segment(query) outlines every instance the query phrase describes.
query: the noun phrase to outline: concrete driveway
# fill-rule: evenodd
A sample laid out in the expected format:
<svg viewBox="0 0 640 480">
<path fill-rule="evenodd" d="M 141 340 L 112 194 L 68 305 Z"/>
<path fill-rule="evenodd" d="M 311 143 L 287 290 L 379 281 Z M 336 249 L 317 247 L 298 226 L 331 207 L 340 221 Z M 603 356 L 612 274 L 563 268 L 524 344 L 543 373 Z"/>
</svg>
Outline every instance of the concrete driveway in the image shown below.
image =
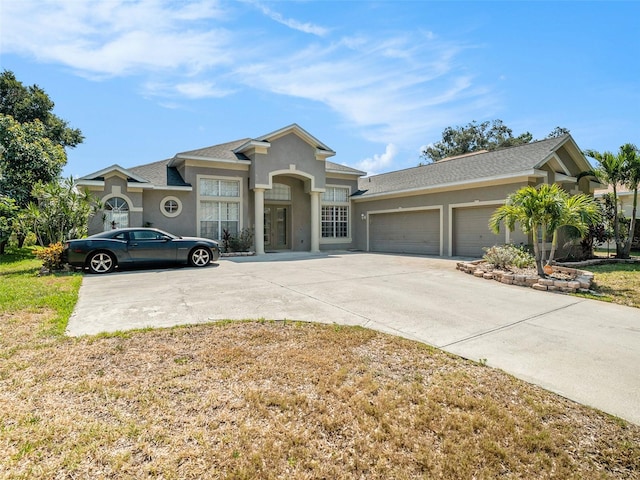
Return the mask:
<svg viewBox="0 0 640 480">
<path fill-rule="evenodd" d="M 127 271 L 106 275 L 88 275 L 84 278 L 76 308 L 69 322 L 68 334 L 74 336 L 128 329 L 202 323 L 225 319 L 287 319 L 362 326 L 420 341 L 473 360 L 479 360 L 576 401 L 640 424 L 640 310 L 621 306 L 482 280 L 455 270 L 455 260 L 413 256 L 336 252 L 315 255 L 306 253 L 277 253 L 264 256 L 223 259 L 207 269 L 183 268 Z"/>
</svg>

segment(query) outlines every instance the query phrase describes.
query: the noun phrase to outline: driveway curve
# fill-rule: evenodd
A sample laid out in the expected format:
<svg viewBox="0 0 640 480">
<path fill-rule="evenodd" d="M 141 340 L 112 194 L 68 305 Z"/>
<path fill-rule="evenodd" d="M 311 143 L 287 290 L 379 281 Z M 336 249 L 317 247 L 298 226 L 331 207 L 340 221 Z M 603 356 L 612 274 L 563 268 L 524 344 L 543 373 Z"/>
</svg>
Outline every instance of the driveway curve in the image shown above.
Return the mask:
<svg viewBox="0 0 640 480">
<path fill-rule="evenodd" d="M 455 270 L 455 260 L 430 257 L 341 252 L 320 253 L 278 253 L 257 257 L 223 258 L 209 268 L 181 268 L 125 271 L 106 275 L 88 275 L 84 277 L 76 307 L 69 321 L 67 333 L 73 336 L 142 328 L 195 324 L 227 319 L 297 320 L 361 326 L 423 342 L 472 360 L 481 361 L 578 402 L 640 424 L 640 310 L 596 301 L 482 280 Z"/>
</svg>

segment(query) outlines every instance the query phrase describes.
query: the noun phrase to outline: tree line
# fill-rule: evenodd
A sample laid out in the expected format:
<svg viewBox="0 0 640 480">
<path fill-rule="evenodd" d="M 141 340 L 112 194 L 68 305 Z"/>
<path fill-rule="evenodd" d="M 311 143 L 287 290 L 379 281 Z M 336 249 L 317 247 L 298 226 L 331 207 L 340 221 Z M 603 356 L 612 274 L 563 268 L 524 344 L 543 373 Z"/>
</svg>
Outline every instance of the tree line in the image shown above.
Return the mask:
<svg viewBox="0 0 640 480">
<path fill-rule="evenodd" d="M 29 233 L 34 234 L 41 246 L 63 241 L 69 237 L 86 235 L 89 216 L 95 211 L 95 203 L 87 191 L 77 191 L 72 178 L 62 179 L 62 171 L 67 162 L 66 149 L 75 147 L 83 142 L 84 138 L 80 130 L 69 126 L 67 122 L 53 113 L 54 103 L 44 90 L 37 85 L 25 86 L 15 76 L 13 72 L 6 70 L 0 74 L 0 254 L 4 253 L 5 246 L 13 233 L 20 247 Z"/>
</svg>

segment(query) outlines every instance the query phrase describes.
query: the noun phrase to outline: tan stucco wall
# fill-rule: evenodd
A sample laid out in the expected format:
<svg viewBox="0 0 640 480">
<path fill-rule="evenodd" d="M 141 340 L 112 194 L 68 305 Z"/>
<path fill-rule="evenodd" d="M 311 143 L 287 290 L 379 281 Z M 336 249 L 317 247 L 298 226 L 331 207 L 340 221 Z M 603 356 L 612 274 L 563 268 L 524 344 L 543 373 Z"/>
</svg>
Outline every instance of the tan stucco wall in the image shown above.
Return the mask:
<svg viewBox="0 0 640 480">
<path fill-rule="evenodd" d="M 308 180 L 312 189 L 324 189 L 326 170 L 325 161 L 315 159 L 315 149 L 295 134 L 291 133 L 273 141 L 266 154 L 256 153 L 249 155 L 253 162 L 251 170 L 251 188 L 256 186 L 267 185 L 271 183 L 270 177 L 273 172 L 290 172 Z"/>
<path fill-rule="evenodd" d="M 479 206 L 487 202 L 496 202 L 496 208 L 504 201 L 509 194 L 528 184 L 526 181 L 516 183 L 485 187 L 463 189 L 454 191 L 429 194 L 418 194 L 410 196 L 364 200 L 356 200 L 353 216 L 354 220 L 352 224 L 353 228 L 354 246 L 359 249 L 366 250 L 367 232 L 366 234 L 367 222 L 360 220 L 363 214 L 368 217 L 368 212 L 423 207 L 442 207 L 442 225 L 443 255 L 447 255 L 450 242 L 449 227 L 451 220 L 449 216 L 450 206 L 461 204 L 473 204 L 477 202 Z M 517 244 L 521 242 L 527 244 L 528 240 L 525 235 L 517 230 L 510 235 L 510 241 Z"/>
</svg>

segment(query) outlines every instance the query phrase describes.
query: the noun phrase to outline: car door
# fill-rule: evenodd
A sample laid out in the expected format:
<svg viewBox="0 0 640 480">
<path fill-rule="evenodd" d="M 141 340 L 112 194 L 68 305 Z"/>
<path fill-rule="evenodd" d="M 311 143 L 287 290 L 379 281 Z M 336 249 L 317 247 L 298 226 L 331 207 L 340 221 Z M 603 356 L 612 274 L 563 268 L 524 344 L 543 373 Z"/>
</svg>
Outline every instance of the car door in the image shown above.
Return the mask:
<svg viewBox="0 0 640 480">
<path fill-rule="evenodd" d="M 134 230 L 129 232 L 128 250 L 133 262 L 137 264 L 146 263 L 172 263 L 176 261 L 176 244 L 171 238 L 164 235 L 162 233 L 151 230 Z"/>
</svg>

